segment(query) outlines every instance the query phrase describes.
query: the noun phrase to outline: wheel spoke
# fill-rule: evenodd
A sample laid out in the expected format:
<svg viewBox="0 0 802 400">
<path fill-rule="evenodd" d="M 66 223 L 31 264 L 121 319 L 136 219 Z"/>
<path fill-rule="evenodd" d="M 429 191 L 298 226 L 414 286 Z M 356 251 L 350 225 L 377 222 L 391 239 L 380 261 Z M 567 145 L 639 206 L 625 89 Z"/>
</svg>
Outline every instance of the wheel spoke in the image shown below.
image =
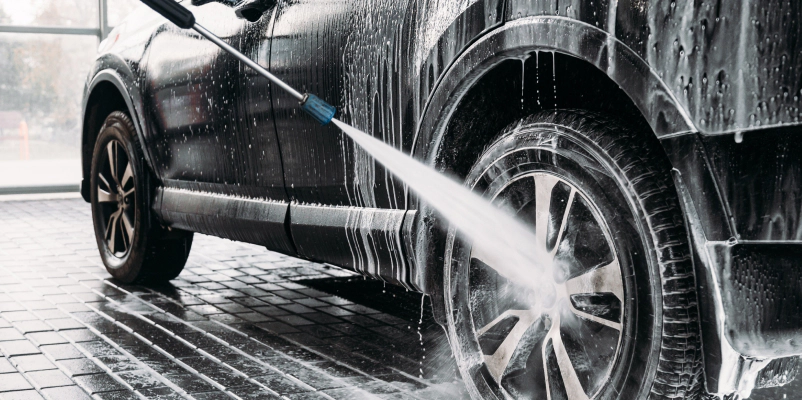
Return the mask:
<svg viewBox="0 0 802 400">
<path fill-rule="evenodd" d="M 612 293 L 623 305 L 623 289 L 621 273 L 617 257 L 607 265 L 591 270 L 582 275 L 571 279 L 566 282 L 566 288 L 567 296 L 575 294 L 604 293 Z M 575 314 L 581 317 L 604 325 L 620 331 L 622 329 L 620 321 L 613 321 L 589 314 L 580 310 L 576 309 L 572 303 L 568 301 L 570 310 Z"/>
<path fill-rule="evenodd" d="M 571 311 L 578 316 L 609 327 L 619 331 L 621 331 L 622 327 L 620 322 L 611 321 L 609 320 L 592 315 L 576 309 L 572 304 L 570 307 Z"/>
<path fill-rule="evenodd" d="M 573 294 L 592 293 L 613 293 L 620 302 L 624 300 L 622 277 L 618 260 L 616 257 L 614 260 L 606 265 L 593 269 L 579 276 L 573 278 L 566 281 L 566 289 L 569 296 Z"/>
<path fill-rule="evenodd" d="M 567 202 L 565 209 L 562 216 L 555 244 L 550 253 L 552 259 L 555 257 L 558 250 L 564 234 L 567 223 L 568 218 L 574 199 L 576 191 L 572 186 Z"/>
<path fill-rule="evenodd" d="M 121 214 L 122 228 L 124 228 L 125 235 L 123 235 L 123 243 L 125 247 L 126 251 L 127 251 L 133 239 L 134 227 L 127 214 L 123 212 Z"/>
<path fill-rule="evenodd" d="M 540 313 L 532 309 L 528 310 L 507 310 L 494 320 L 480 329 L 477 333 L 479 337 L 499 323 L 508 318 L 513 317 L 518 317 L 518 320 L 502 343 L 492 355 L 484 355 L 485 362 L 490 373 L 498 383 L 501 379 L 509 364 L 511 359 L 528 329 L 540 318 Z"/>
<path fill-rule="evenodd" d="M 562 379 L 566 392 L 568 400 L 590 400 L 580 382 L 572 362 L 565 348 L 560 331 L 560 317 L 558 312 L 553 317 L 552 326 L 543 343 L 547 343 L 550 339 L 560 372 L 561 377 L 554 377 L 549 375 L 548 361 L 547 346 L 543 346 L 543 357 L 544 369 L 547 382 L 548 398 L 552 398 L 551 390 L 552 386 L 548 383 L 550 379 Z"/>
<path fill-rule="evenodd" d="M 113 191 L 108 181 L 102 173 L 98 173 L 98 177 L 101 181 L 98 185 L 99 188 L 104 190 L 108 192 L 113 192 Z M 100 183 L 104 184 L 105 188 L 101 187 Z"/>
<path fill-rule="evenodd" d="M 547 249 L 547 242 L 548 230 L 550 223 L 550 213 L 552 193 L 554 188 L 560 181 L 558 177 L 548 174 L 537 174 L 532 177 L 535 181 L 535 234 L 537 242 L 537 246 L 543 249 Z"/>
<path fill-rule="evenodd" d="M 122 209 L 118 209 L 118 210 L 111 214 L 109 218 L 108 225 L 106 229 L 106 239 L 108 242 L 109 249 L 113 254 L 115 252 L 116 236 L 118 221 L 122 212 Z"/>
<path fill-rule="evenodd" d="M 124 188 L 128 186 L 128 184 L 129 180 L 133 179 L 133 175 L 131 163 L 129 162 L 128 162 L 122 178 L 120 182 L 121 187 L 124 191 Z"/>
<path fill-rule="evenodd" d="M 109 217 L 105 231 L 105 239 L 108 240 L 110 239 L 110 234 L 114 224 L 116 224 L 116 220 L 119 215 L 120 211 L 119 209 L 115 211 L 109 216 Z"/>
<path fill-rule="evenodd" d="M 103 189 L 98 184 L 98 196 L 97 194 L 98 202 L 101 203 L 111 202 L 115 203 L 118 201 L 118 197 L 116 193 L 110 192 L 108 192 Z"/>
<path fill-rule="evenodd" d="M 116 141 L 111 140 L 107 146 L 108 159 L 111 177 L 115 182 L 119 186 L 120 182 L 118 178 L 117 165 L 117 148 Z"/>
</svg>

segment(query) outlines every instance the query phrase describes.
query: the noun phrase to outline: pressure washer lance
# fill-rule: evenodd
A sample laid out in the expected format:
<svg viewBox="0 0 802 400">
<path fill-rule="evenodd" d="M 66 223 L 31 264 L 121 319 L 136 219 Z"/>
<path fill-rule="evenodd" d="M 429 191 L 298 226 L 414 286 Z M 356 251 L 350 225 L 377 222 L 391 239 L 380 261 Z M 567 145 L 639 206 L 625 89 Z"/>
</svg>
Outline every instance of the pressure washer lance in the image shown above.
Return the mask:
<svg viewBox="0 0 802 400">
<path fill-rule="evenodd" d="M 329 124 L 336 112 L 335 108 L 313 94 L 306 93 L 302 94 L 249 58 L 197 23 L 193 14 L 188 10 L 173 0 L 140 0 L 145 4 L 172 22 L 180 28 L 194 30 L 209 40 L 253 69 L 258 73 L 289 93 L 294 97 L 299 100 L 301 108 L 323 125 Z"/>
</svg>

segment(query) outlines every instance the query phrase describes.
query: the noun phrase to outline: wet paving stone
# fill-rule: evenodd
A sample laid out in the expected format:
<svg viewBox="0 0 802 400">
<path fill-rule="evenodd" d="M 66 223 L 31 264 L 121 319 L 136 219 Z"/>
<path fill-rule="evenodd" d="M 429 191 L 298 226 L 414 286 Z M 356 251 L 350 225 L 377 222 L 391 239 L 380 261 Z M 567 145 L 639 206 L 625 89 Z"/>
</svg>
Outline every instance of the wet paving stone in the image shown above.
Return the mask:
<svg viewBox="0 0 802 400">
<path fill-rule="evenodd" d="M 40 332 L 38 333 L 32 333 L 24 336 L 34 344 L 38 346 L 56 344 L 64 344 L 70 342 L 60 334 L 53 332 Z"/>
<path fill-rule="evenodd" d="M 93 397 L 98 399 L 105 400 L 128 400 L 141 399 L 138 395 L 132 391 L 128 390 L 123 391 L 107 392 L 96 393 Z"/>
<path fill-rule="evenodd" d="M 75 382 L 86 391 L 91 394 L 103 392 L 113 392 L 127 390 L 126 386 L 106 373 L 100 373 L 74 377 Z"/>
<path fill-rule="evenodd" d="M 0 398 L 115 399 L 153 398 L 240 399 L 416 399 L 445 398 L 439 392 L 449 393 L 452 399 L 466 396 L 450 354 L 422 368 L 423 346 L 444 341 L 442 330 L 435 325 L 427 308 L 422 322 L 426 335 L 435 335 L 419 343 L 420 295 L 397 291 L 344 270 L 272 253 L 260 247 L 197 234 L 185 271 L 168 285 L 154 286 L 127 285 L 112 280 L 103 267 L 97 252 L 88 205 L 79 199 L 32 201 L 0 201 Z M 58 218 L 43 218 L 42 209 L 56 214 Z M 449 372 L 428 375 L 430 369 Z"/>
<path fill-rule="evenodd" d="M 13 372 L 17 372 L 14 366 L 5 358 L 0 358 L 0 374 L 4 374 Z"/>
<path fill-rule="evenodd" d="M 141 370 L 137 370 L 133 371 L 127 371 L 116 374 L 126 383 L 137 390 L 159 387 L 164 385 L 160 379 L 149 371 Z"/>
<path fill-rule="evenodd" d="M 168 373 L 163 376 L 173 384 L 182 390 L 190 394 L 211 392 L 216 390 L 217 388 L 209 383 L 200 379 L 195 375 L 188 373 Z"/>
<path fill-rule="evenodd" d="M 88 400 L 92 398 L 78 386 L 70 386 L 68 387 L 62 387 L 45 389 L 41 390 L 42 394 L 47 398 L 51 399 L 66 400 Z"/>
<path fill-rule="evenodd" d="M 0 393 L 19 390 L 29 389 L 34 388 L 25 378 L 22 374 L 18 373 L 10 373 L 6 374 L 0 375 Z"/>
<path fill-rule="evenodd" d="M 134 360 L 124 355 L 118 355 L 116 356 L 107 356 L 97 357 L 97 360 L 112 372 L 119 372 L 136 370 L 141 368 L 141 365 Z"/>
<path fill-rule="evenodd" d="M 73 377 L 84 375 L 100 373 L 104 371 L 94 362 L 89 359 L 84 358 L 82 359 L 72 359 L 59 361 L 58 364 L 64 372 Z"/>
<path fill-rule="evenodd" d="M 56 366 L 52 363 L 44 355 L 29 355 L 27 356 L 19 356 L 10 358 L 11 362 L 18 370 L 28 372 L 52 369 L 56 369 Z"/>
<path fill-rule="evenodd" d="M 0 342 L 0 350 L 6 357 L 10 357 L 26 355 L 39 354 L 40 352 L 38 348 L 32 343 L 26 340 L 11 340 L 13 341 Z"/>
<path fill-rule="evenodd" d="M 35 390 L 25 390 L 21 391 L 7 392 L 2 394 L 2 400 L 38 400 L 45 399 Z"/>
<path fill-rule="evenodd" d="M 26 377 L 34 383 L 36 387 L 41 389 L 54 387 L 69 386 L 74 384 L 72 379 L 71 379 L 62 372 L 54 369 L 55 370 L 49 370 L 29 372 L 26 371 Z"/>
<path fill-rule="evenodd" d="M 272 375 L 258 376 L 253 379 L 281 395 L 285 395 L 294 393 L 309 392 L 314 391 L 315 389 L 306 385 L 302 385 L 297 381 L 281 375 L 274 374 Z"/>
<path fill-rule="evenodd" d="M 139 391 L 143 396 L 149 399 L 163 400 L 176 399 L 182 399 L 185 397 L 180 394 L 172 389 L 167 387 L 160 387 L 156 388 L 152 388 Z"/>
<path fill-rule="evenodd" d="M 5 328 L 0 329 L 0 341 L 4 341 L 21 340 L 26 338 L 18 330 L 11 327 Z"/>
<path fill-rule="evenodd" d="M 44 354 L 46 354 L 51 358 L 55 360 L 59 360 L 75 358 L 80 358 L 84 357 L 84 354 L 74 346 L 71 344 L 61 344 L 59 345 L 55 345 L 41 346 L 40 348 Z"/>
<path fill-rule="evenodd" d="M 103 341 L 97 340 L 98 341 L 83 342 L 78 344 L 82 349 L 92 356 L 96 357 L 105 356 L 117 355 L 121 354 L 116 348 L 109 344 Z"/>
</svg>

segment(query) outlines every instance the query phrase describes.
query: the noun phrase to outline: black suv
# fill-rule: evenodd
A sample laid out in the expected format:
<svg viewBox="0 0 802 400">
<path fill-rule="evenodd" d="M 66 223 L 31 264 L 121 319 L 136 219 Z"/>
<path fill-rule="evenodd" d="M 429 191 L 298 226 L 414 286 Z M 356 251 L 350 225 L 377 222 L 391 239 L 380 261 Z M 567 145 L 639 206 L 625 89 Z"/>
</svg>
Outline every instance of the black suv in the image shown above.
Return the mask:
<svg viewBox="0 0 802 400">
<path fill-rule="evenodd" d="M 198 22 L 299 90 L 315 94 L 333 104 L 344 121 L 454 177 L 530 225 L 555 272 L 558 296 L 553 304 L 533 306 L 529 292 L 497 274 L 488 255 L 478 253 L 429 207 L 332 125 L 322 126 L 298 110 L 298 102 L 196 33 L 178 28 L 143 6 L 104 39 L 86 85 L 83 121 L 83 198 L 92 204 L 97 243 L 108 271 L 120 281 L 144 283 L 171 280 L 183 270 L 194 231 L 262 245 L 277 252 L 335 265 L 430 295 L 437 320 L 445 327 L 468 391 L 476 398 L 625 399 L 747 395 L 753 388 L 784 384 L 794 376 L 802 349 L 802 110 L 802 7 L 797 0 L 665 1 L 627 0 L 183 0 Z"/>
</svg>

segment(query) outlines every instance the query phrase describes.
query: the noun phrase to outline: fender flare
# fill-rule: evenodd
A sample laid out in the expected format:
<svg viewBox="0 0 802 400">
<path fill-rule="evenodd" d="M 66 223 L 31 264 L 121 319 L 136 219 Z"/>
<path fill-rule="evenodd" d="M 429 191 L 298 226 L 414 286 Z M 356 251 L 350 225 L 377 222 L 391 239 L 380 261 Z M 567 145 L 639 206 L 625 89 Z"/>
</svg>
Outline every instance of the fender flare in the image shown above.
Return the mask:
<svg viewBox="0 0 802 400">
<path fill-rule="evenodd" d="M 580 21 L 564 17 L 546 16 L 534 16 L 509 22 L 487 33 L 463 51 L 438 81 L 437 85 L 425 105 L 413 140 L 412 155 L 433 164 L 448 124 L 464 95 L 485 73 L 504 60 L 520 58 L 534 51 L 549 51 L 561 53 L 588 62 L 602 71 L 630 97 L 651 127 L 658 138 L 697 131 L 688 114 L 673 93 L 646 61 L 627 46 L 604 30 Z"/>
<path fill-rule="evenodd" d="M 99 59 L 97 65 L 96 72 L 87 85 L 82 104 L 82 143 L 86 143 L 86 137 L 89 133 L 86 129 L 87 108 L 89 99 L 99 84 L 104 83 L 111 83 L 117 89 L 124 101 L 128 112 L 131 118 L 142 146 L 146 164 L 154 172 L 151 154 L 145 145 L 145 132 L 142 123 L 144 116 L 142 112 L 142 103 L 137 94 L 132 95 L 129 89 L 135 86 L 120 73 L 121 68 L 130 78 L 133 74 L 124 62 L 117 60 L 105 60 Z M 88 160 L 84 159 L 87 153 L 82 150 L 82 174 L 81 193 L 85 200 L 89 201 L 86 163 L 91 163 L 91 153 Z M 135 102 L 134 96 L 140 100 Z"/>
</svg>

